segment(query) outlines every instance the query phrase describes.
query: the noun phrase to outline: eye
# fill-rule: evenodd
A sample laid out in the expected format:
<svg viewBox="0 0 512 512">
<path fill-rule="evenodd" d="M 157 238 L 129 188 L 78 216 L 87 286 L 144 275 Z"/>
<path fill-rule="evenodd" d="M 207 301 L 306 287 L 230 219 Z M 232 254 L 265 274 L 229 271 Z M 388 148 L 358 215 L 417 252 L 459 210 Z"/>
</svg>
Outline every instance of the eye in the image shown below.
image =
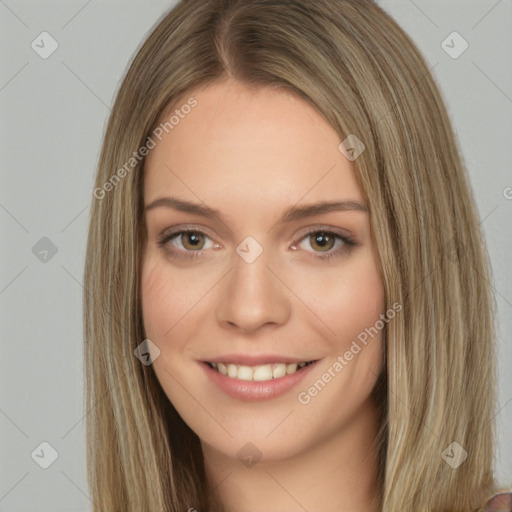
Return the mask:
<svg viewBox="0 0 512 512">
<path fill-rule="evenodd" d="M 177 257 L 191 257 L 203 255 L 203 250 L 211 248 L 211 247 L 206 246 L 205 240 L 210 238 L 207 234 L 199 230 L 183 230 L 171 233 L 163 233 L 157 241 L 158 245 L 164 248 Z"/>
<path fill-rule="evenodd" d="M 199 229 L 187 229 L 169 233 L 165 231 L 158 237 L 157 242 L 158 246 L 162 248 L 174 257 L 181 258 L 199 257 L 203 255 L 205 250 L 221 246 L 214 244 L 208 234 Z M 312 252 L 314 257 L 319 258 L 327 258 L 344 254 L 350 250 L 352 246 L 356 245 L 355 241 L 346 235 L 328 229 L 318 228 L 311 229 L 299 239 L 299 246 L 307 252 Z M 313 251 L 309 251 L 303 244 L 309 244 Z M 297 250 L 296 243 L 291 246 L 292 250 Z M 211 240 L 209 246 L 207 240 Z"/>
<path fill-rule="evenodd" d="M 299 244 L 301 248 L 304 248 L 304 243 L 308 244 L 313 248 L 314 256 L 320 258 L 327 258 L 347 252 L 356 243 L 350 237 L 325 229 L 314 228 L 314 229 L 308 231 L 305 236 L 302 237 Z M 291 249 L 296 250 L 295 244 Z M 336 245 L 338 245 L 336 249 L 332 250 Z"/>
</svg>

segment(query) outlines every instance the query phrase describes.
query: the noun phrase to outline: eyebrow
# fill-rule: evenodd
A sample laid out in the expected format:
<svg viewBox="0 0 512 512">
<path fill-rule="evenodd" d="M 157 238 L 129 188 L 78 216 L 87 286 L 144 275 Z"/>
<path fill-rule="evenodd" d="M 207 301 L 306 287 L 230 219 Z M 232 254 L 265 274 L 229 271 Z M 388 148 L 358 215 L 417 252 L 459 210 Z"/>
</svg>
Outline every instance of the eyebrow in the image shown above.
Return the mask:
<svg viewBox="0 0 512 512">
<path fill-rule="evenodd" d="M 347 201 L 325 201 L 313 204 L 298 207 L 294 206 L 287 208 L 278 223 L 287 223 L 303 219 L 311 216 L 338 211 L 359 211 L 368 212 L 369 208 L 365 203 L 349 200 Z M 224 223 L 222 216 L 218 211 L 207 206 L 187 201 L 173 197 L 163 197 L 155 200 L 145 207 L 146 212 L 158 207 L 165 207 L 206 217 L 212 217 L 217 219 Z"/>
</svg>

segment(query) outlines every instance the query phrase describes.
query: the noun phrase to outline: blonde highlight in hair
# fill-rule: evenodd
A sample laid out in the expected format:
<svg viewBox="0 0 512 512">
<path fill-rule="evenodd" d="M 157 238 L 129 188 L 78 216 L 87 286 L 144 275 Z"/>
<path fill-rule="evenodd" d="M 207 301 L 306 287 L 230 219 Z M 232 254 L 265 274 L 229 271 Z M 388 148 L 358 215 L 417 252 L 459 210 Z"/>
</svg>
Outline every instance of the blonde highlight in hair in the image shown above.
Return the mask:
<svg viewBox="0 0 512 512">
<path fill-rule="evenodd" d="M 492 276 L 474 199 L 443 100 L 425 61 L 405 32 L 375 2 L 350 0 L 183 0 L 159 21 L 137 53 L 119 89 L 105 134 L 95 185 L 98 190 L 142 147 L 164 114 L 199 89 L 228 78 L 253 87 L 271 87 L 292 92 L 311 104 L 339 134 L 341 140 L 354 133 L 367 147 L 353 166 L 370 210 L 370 222 L 387 304 L 402 303 L 404 311 L 384 329 L 385 361 L 374 394 L 381 412 L 381 426 L 376 444 L 379 454 L 379 497 L 382 512 L 474 511 L 498 489 L 493 472 L 497 383 L 495 364 L 495 306 L 491 292 Z M 88 480 L 95 512 L 185 511 L 192 507 L 201 512 L 222 511 L 208 490 L 198 436 L 182 420 L 161 388 L 151 366 L 143 366 L 134 356 L 134 349 L 145 339 L 140 294 L 141 249 L 145 238 L 142 195 L 145 164 L 142 159 L 110 191 L 93 200 L 87 247 L 84 286 L 84 363 L 86 386 Z M 454 441 L 463 447 L 469 456 L 456 470 L 449 466 L 440 455 Z"/>
</svg>

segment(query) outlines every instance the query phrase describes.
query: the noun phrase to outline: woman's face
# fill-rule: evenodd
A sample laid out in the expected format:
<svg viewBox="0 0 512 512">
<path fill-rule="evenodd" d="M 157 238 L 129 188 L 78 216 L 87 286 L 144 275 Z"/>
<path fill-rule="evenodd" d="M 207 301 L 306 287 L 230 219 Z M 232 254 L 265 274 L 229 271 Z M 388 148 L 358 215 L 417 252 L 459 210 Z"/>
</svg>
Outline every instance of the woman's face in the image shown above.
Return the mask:
<svg viewBox="0 0 512 512">
<path fill-rule="evenodd" d="M 371 237 L 369 219 L 350 161 L 338 150 L 341 141 L 334 130 L 310 105 L 294 95 L 265 88 L 254 91 L 236 82 L 222 82 L 190 94 L 197 102 L 193 108 L 177 106 L 178 115 L 158 142 L 146 159 L 144 194 L 146 217 L 147 238 L 142 265 L 142 297 L 145 334 L 161 351 L 152 364 L 162 388 L 182 418 L 199 437 L 203 447 L 228 457 L 276 459 L 290 458 L 355 426 L 362 428 L 375 417 L 370 395 L 378 376 L 382 358 L 381 333 L 384 298 Z M 306 210 L 321 203 L 344 203 L 341 208 Z M 293 363 L 318 361 L 295 372 Z M 221 363 L 213 370 L 206 362 Z"/>
</svg>

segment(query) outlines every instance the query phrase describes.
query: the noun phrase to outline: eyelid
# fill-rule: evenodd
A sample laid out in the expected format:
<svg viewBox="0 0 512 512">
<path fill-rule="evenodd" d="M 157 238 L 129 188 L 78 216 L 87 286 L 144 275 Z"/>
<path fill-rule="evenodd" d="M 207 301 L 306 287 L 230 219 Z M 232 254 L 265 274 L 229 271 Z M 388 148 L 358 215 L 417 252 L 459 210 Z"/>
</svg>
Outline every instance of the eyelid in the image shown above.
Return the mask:
<svg viewBox="0 0 512 512">
<path fill-rule="evenodd" d="M 319 232 L 331 233 L 337 235 L 344 240 L 351 243 L 356 243 L 354 238 L 350 235 L 348 231 L 343 229 L 326 225 L 316 225 L 306 228 L 296 239 L 296 241 L 301 241 L 305 237 L 311 234 Z"/>
<path fill-rule="evenodd" d="M 215 235 L 209 229 L 202 226 L 196 225 L 188 225 L 179 225 L 164 229 L 157 237 L 157 242 L 173 237 L 176 235 L 189 232 L 199 233 L 207 236 L 214 241 Z"/>
</svg>

